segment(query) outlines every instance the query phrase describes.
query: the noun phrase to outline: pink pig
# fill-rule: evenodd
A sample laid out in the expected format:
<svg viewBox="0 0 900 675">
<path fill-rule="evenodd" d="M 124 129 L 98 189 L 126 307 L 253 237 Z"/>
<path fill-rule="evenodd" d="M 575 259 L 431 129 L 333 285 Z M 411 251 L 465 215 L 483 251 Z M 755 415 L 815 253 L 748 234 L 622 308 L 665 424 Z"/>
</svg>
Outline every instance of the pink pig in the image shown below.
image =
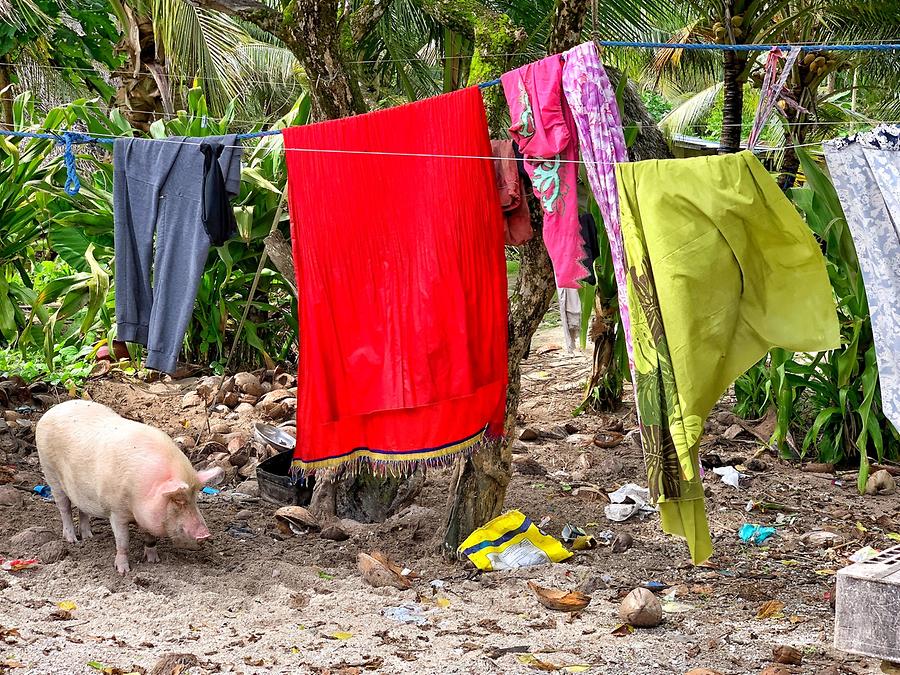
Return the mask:
<svg viewBox="0 0 900 675">
<path fill-rule="evenodd" d="M 181 545 L 193 545 L 209 537 L 210 533 L 196 503 L 200 487 L 221 475 L 221 469 L 215 468 L 197 472 L 168 435 L 158 429 L 122 418 L 106 406 L 82 400 L 70 400 L 53 407 L 38 422 L 35 433 L 40 463 L 61 515 L 65 542 L 75 542 L 77 538 L 72 513 L 73 504 L 78 510 L 81 539 L 91 538 L 90 516 L 109 517 L 116 544 L 115 568 L 123 575 L 130 570 L 128 558 L 129 524 L 134 521 L 143 532 L 145 561 L 152 563 L 160 561 L 156 549 L 157 537 L 168 536 Z"/>
</svg>

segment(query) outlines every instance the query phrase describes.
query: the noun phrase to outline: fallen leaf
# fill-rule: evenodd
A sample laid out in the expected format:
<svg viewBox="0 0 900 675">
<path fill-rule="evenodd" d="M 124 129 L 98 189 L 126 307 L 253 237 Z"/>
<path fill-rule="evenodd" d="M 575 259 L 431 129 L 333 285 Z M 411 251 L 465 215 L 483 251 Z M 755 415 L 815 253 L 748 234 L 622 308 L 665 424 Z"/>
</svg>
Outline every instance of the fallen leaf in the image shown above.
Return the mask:
<svg viewBox="0 0 900 675">
<path fill-rule="evenodd" d="M 451 603 L 449 599 L 442 597 L 440 597 L 435 600 L 436 605 L 441 608 L 445 608 L 450 607 Z"/>
<path fill-rule="evenodd" d="M 61 610 L 67 611 L 71 612 L 77 609 L 76 603 L 70 600 L 57 603 L 57 607 Z"/>
<path fill-rule="evenodd" d="M 8 660 L 0 660 L 0 671 L 8 669 L 18 669 L 25 668 L 25 666 L 22 662 L 15 660 L 10 659 Z"/>
<path fill-rule="evenodd" d="M 348 640 L 353 637 L 353 633 L 339 631 L 331 634 L 331 637 L 338 640 Z"/>
<path fill-rule="evenodd" d="M 861 522 L 856 522 L 855 526 L 858 531 L 862 533 L 867 533 L 868 529 L 867 528 L 863 526 Z"/>
<path fill-rule="evenodd" d="M 887 534 L 886 537 L 892 540 L 896 541 L 900 541 L 900 533 L 896 533 L 892 532 Z"/>
<path fill-rule="evenodd" d="M 530 653 L 516 654 L 519 662 L 532 668 L 543 671 L 555 671 L 559 669 L 559 667 L 553 664 L 541 660 Z"/>
<path fill-rule="evenodd" d="M 770 618 L 783 618 L 783 614 L 781 613 L 785 606 L 783 602 L 776 600 L 771 600 L 764 603 L 760 608 L 755 618 L 759 620 L 762 620 Z"/>
<path fill-rule="evenodd" d="M 819 569 L 814 571 L 815 574 L 822 576 L 829 576 L 834 575 L 837 573 L 835 570 L 829 569 Z"/>
<path fill-rule="evenodd" d="M 260 667 L 264 666 L 264 659 L 255 659 L 249 656 L 244 656 L 244 663 L 249 666 L 256 667 Z"/>
<path fill-rule="evenodd" d="M 624 637 L 629 635 L 633 633 L 635 629 L 629 624 L 623 623 L 616 627 L 611 633 L 613 635 L 617 637 Z"/>
<path fill-rule="evenodd" d="M 560 611 L 575 612 L 583 610 L 591 602 L 591 597 L 579 591 L 574 591 L 568 592 L 555 589 L 545 588 L 538 585 L 532 581 L 528 581 L 528 586 L 534 593 L 541 604 L 549 609 Z"/>
<path fill-rule="evenodd" d="M 588 664 L 574 664 L 572 665 L 564 666 L 563 669 L 566 672 L 573 673 L 577 673 L 584 672 L 592 668 L 592 666 Z"/>
<path fill-rule="evenodd" d="M 325 571 L 319 570 L 317 574 L 318 574 L 319 578 L 326 580 L 332 580 L 334 579 L 334 575 L 329 574 Z"/>
</svg>

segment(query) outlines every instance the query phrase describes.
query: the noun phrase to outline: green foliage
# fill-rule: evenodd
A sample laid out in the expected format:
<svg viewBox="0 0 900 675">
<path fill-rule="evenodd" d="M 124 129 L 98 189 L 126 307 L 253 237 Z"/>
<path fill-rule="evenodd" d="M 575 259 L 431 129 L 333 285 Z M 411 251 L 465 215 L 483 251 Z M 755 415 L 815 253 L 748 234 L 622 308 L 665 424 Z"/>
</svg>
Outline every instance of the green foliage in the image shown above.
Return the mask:
<svg viewBox="0 0 900 675">
<path fill-rule="evenodd" d="M 59 160 L 50 158 L 51 141 L 23 141 L 19 146 L 0 139 L 0 322 L 1 343 L 29 354 L 42 348 L 45 367 L 52 371 L 63 350 L 80 349 L 96 334 L 114 338 L 114 307 L 112 161 L 85 154 L 78 159 L 92 170 L 81 169 L 82 189 L 75 197 L 66 196 L 61 187 L 64 176 Z M 235 365 L 256 366 L 286 359 L 296 340 L 296 305 L 289 286 L 274 266 L 264 266 L 256 296 L 247 298 L 263 252 L 263 239 L 270 231 L 286 180 L 283 152 L 279 152 L 281 136 L 266 137 L 244 152 L 241 190 L 235 204 L 239 235 L 221 247 L 211 249 L 199 290 L 195 312 L 185 336 L 184 357 L 191 361 L 222 363 L 231 345 L 237 322 L 249 300 L 252 306 L 238 343 Z M 195 88 L 188 97 L 188 109 L 169 121 L 158 121 L 150 128 L 153 137 L 219 135 L 227 132 L 234 113 L 233 104 L 220 121 L 209 118 L 204 96 Z M 80 100 L 51 111 L 38 127 L 65 128 L 79 119 L 94 135 L 137 135 L 117 110 L 107 117 L 95 101 Z M 276 126 L 303 124 L 309 117 L 309 100 L 304 96 Z M 33 113 L 28 95 L 17 98 L 20 129 L 29 126 Z M 277 226 L 287 236 L 288 217 L 285 209 Z"/>
<path fill-rule="evenodd" d="M 27 382 L 42 381 L 52 385 L 73 386 L 79 389 L 90 374 L 92 365 L 87 358 L 93 350 L 89 343 L 81 346 L 67 346 L 58 351 L 55 365 L 49 365 L 41 351 L 10 349 L 0 349 L 0 377 L 20 376 Z"/>
<path fill-rule="evenodd" d="M 814 451 L 822 462 L 840 462 L 858 456 L 860 486 L 866 483 L 870 452 L 880 461 L 886 457 L 896 457 L 900 448 L 900 437 L 882 412 L 874 343 L 866 296 L 852 239 L 836 193 L 828 177 L 805 152 L 800 157 L 808 185 L 792 190 L 790 196 L 823 247 L 827 270 L 836 298 L 841 331 L 841 348 L 817 354 L 797 354 L 773 349 L 769 357 L 740 378 L 735 386 L 738 402 L 736 410 L 739 414 L 757 416 L 773 405 L 778 414 L 773 440 L 784 451 L 793 450 L 803 456 Z M 804 440 L 799 446 L 791 441 L 793 435 Z"/>
<path fill-rule="evenodd" d="M 672 110 L 673 106 L 661 95 L 655 91 L 651 90 L 643 90 L 641 93 L 641 99 L 648 112 L 654 121 L 658 123 Z"/>
</svg>

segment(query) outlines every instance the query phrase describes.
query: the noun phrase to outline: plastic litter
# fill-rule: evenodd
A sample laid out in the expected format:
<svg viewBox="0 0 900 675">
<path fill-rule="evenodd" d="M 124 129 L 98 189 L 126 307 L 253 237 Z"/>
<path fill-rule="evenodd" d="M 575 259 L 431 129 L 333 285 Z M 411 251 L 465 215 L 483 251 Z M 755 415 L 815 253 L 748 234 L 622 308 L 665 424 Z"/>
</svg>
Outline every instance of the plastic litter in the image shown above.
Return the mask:
<svg viewBox="0 0 900 675">
<path fill-rule="evenodd" d="M 656 508 L 650 504 L 650 493 L 649 488 L 645 488 L 633 483 L 628 483 L 617 490 L 607 495 L 611 503 L 604 508 L 607 519 L 616 522 L 624 522 L 636 514 L 646 514 L 656 512 Z"/>
<path fill-rule="evenodd" d="M 740 529 L 738 533 L 740 539 L 747 543 L 752 543 L 758 546 L 762 546 L 770 537 L 774 536 L 776 532 L 774 528 L 746 523 Z"/>
<path fill-rule="evenodd" d="M 39 559 L 16 559 L 6 560 L 0 557 L 0 569 L 12 572 L 17 572 L 21 570 L 28 569 L 36 566 L 41 563 Z"/>
<path fill-rule="evenodd" d="M 216 495 L 220 493 L 220 490 L 212 487 L 206 486 L 201 489 L 202 494 L 212 495 Z"/>
<path fill-rule="evenodd" d="M 541 531 L 532 521 L 519 511 L 513 510 L 501 515 L 473 532 L 460 546 L 457 552 L 460 556 L 465 556 L 480 569 L 486 571 L 510 569 L 550 564 L 568 559 L 573 554 L 566 550 L 559 541 Z"/>
<path fill-rule="evenodd" d="M 52 501 L 52 491 L 49 485 L 37 485 L 32 489 L 36 494 L 46 501 Z"/>
<path fill-rule="evenodd" d="M 849 560 L 855 563 L 859 563 L 873 558 L 881 552 L 870 546 L 865 546 L 854 553 L 853 555 L 849 556 Z"/>
<path fill-rule="evenodd" d="M 413 624 L 420 626 L 428 623 L 429 617 L 439 611 L 435 608 L 429 608 L 420 603 L 406 603 L 399 606 L 383 608 L 381 612 L 383 616 L 402 623 Z"/>
<path fill-rule="evenodd" d="M 739 472 L 732 466 L 721 466 L 713 469 L 713 472 L 721 477 L 723 483 L 730 485 L 736 488 L 740 488 L 742 479 L 746 480 L 750 477 Z"/>
</svg>

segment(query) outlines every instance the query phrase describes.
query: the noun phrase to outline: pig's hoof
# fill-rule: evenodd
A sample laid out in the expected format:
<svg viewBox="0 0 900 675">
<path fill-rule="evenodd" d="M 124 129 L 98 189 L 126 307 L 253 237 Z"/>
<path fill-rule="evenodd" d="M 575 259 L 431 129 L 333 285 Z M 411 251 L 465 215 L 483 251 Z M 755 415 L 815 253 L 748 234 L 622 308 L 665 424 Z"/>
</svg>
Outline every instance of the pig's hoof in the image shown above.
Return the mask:
<svg viewBox="0 0 900 675">
<path fill-rule="evenodd" d="M 151 564 L 155 564 L 160 562 L 160 558 L 156 548 L 154 547 L 145 547 L 144 552 L 144 558 L 146 562 Z"/>
<path fill-rule="evenodd" d="M 84 526 L 86 527 L 81 527 L 80 531 L 82 542 L 93 537 L 93 534 L 89 526 Z"/>
<path fill-rule="evenodd" d="M 123 576 L 130 571 L 130 566 L 128 560 L 127 554 L 117 554 L 115 558 L 115 567 L 118 573 Z"/>
<path fill-rule="evenodd" d="M 71 530 L 72 531 L 63 531 L 63 538 L 66 542 L 75 544 L 77 541 L 77 537 L 75 531 Z"/>
</svg>

